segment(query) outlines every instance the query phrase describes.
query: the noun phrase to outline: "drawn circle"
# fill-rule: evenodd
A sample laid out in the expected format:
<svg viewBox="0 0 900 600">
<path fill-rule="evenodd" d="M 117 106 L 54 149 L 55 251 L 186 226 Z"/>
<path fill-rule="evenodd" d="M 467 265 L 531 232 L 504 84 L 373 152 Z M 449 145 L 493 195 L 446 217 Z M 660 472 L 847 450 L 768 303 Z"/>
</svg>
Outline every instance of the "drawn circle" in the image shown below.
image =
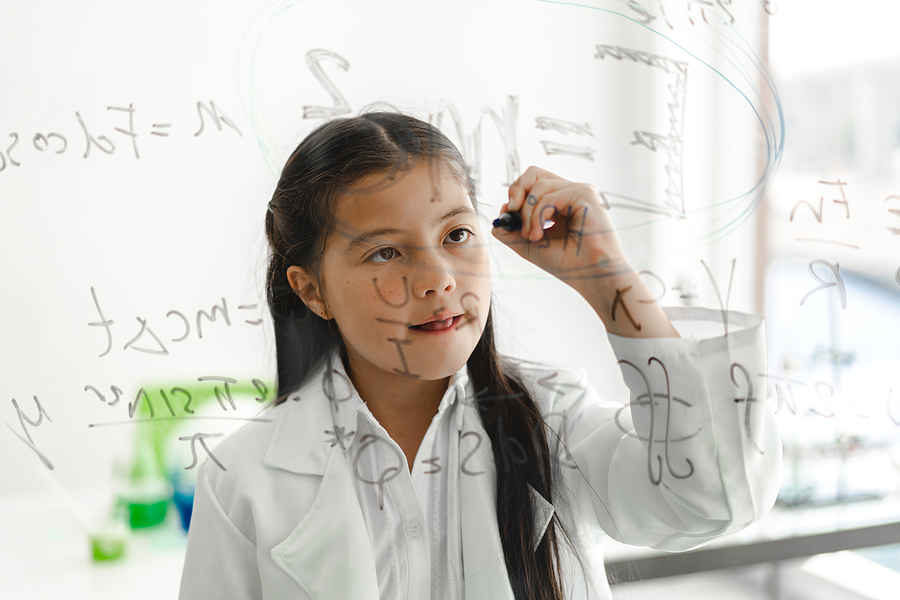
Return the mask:
<svg viewBox="0 0 900 600">
<path fill-rule="evenodd" d="M 741 34 L 742 23 L 733 24 L 734 18 L 728 8 L 733 3 L 721 0 L 716 9 L 710 1 L 701 20 L 687 5 L 680 7 L 657 0 L 644 0 L 640 3 L 617 0 L 584 1 L 558 0 L 532 0 L 544 6 L 557 6 L 562 10 L 604 13 L 661 39 L 668 48 L 664 53 L 673 56 L 669 60 L 683 64 L 689 60 L 692 71 L 698 69 L 720 81 L 748 107 L 765 140 L 765 160 L 759 171 L 753 174 L 746 187 L 731 197 L 714 198 L 702 205 L 684 206 L 678 218 L 686 217 L 677 234 L 654 244 L 655 253 L 670 259 L 714 244 L 732 233 L 750 217 L 762 198 L 766 182 L 783 153 L 785 122 L 781 101 L 767 68 L 751 43 Z M 282 145 L 268 133 L 273 130 L 259 106 L 259 98 L 278 96 L 263 88 L 261 75 L 268 60 L 274 58 L 266 53 L 269 40 L 284 22 L 285 16 L 295 9 L 316 3 L 311 0 L 274 2 L 258 14 L 246 31 L 239 50 L 239 62 L 244 66 L 239 83 L 248 118 L 266 162 L 274 174 L 283 162 L 279 154 Z M 650 215 L 627 229 L 648 227 L 673 216 Z M 409 160 L 399 160 L 395 169 L 372 188 L 390 184 Z M 777 5 L 770 0 L 765 0 L 759 10 L 770 15 L 777 13 Z M 604 204 L 610 205 L 610 197 L 600 194 Z M 589 40 L 592 45 L 607 40 Z M 650 55 L 636 47 L 637 54 Z M 596 72 L 584 75 L 596 76 Z"/>
<path fill-rule="evenodd" d="M 388 440 L 374 434 L 366 434 L 360 438 L 360 447 L 354 459 L 354 474 L 357 478 L 365 483 L 373 485 L 381 486 L 399 476 L 400 472 L 404 465 L 405 459 L 395 446 L 391 444 Z M 399 463 L 398 467 L 389 467 L 383 471 L 378 480 L 368 480 L 359 473 L 358 465 L 360 457 L 369 449 L 379 442 L 382 442 L 386 445 L 394 452 L 398 459 Z"/>
</svg>

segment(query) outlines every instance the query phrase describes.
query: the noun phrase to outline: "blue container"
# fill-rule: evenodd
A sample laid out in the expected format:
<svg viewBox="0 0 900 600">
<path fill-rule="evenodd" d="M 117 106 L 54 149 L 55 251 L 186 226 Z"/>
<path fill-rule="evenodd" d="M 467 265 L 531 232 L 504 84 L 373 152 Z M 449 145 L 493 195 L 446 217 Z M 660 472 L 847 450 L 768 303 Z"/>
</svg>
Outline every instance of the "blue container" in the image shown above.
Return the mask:
<svg viewBox="0 0 900 600">
<path fill-rule="evenodd" d="M 178 490 L 176 490 L 173 495 L 173 502 L 179 513 L 181 525 L 185 531 L 188 531 L 191 519 L 192 513 L 194 495 L 193 494 L 193 489 L 189 495 Z"/>
</svg>

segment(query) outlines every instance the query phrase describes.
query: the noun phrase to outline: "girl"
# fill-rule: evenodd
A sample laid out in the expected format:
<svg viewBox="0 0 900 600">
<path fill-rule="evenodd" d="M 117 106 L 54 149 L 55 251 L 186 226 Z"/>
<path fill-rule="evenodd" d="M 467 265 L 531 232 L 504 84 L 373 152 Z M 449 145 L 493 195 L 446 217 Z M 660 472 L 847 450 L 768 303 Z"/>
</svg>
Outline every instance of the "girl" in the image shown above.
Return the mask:
<svg viewBox="0 0 900 600">
<path fill-rule="evenodd" d="M 310 134 L 289 157 L 265 217 L 271 251 L 266 288 L 275 327 L 279 396 L 266 421 L 249 423 L 216 447 L 220 467 L 206 463 L 199 474 L 181 591 L 181 598 L 516 599 L 610 598 L 610 592 L 597 551 L 598 528 L 621 542 L 682 551 L 751 524 L 771 507 L 778 489 L 781 449 L 767 405 L 756 397 L 766 365 L 762 318 L 728 312 L 727 337 L 715 337 L 723 328 L 720 311 L 661 309 L 624 256 L 611 223 L 594 189 L 531 166 L 511 187 L 502 211 L 520 214 L 521 230 L 493 227 L 493 236 L 533 263 L 567 282 L 589 302 L 605 325 L 631 393 L 631 415 L 622 405 L 601 402 L 582 376 L 498 357 L 491 316 L 488 239 L 479 224 L 472 184 L 460 153 L 445 136 L 427 123 L 402 114 L 372 113 L 325 123 Z M 706 328 L 705 338 L 682 339 L 670 320 L 682 321 L 681 332 Z"/>
</svg>

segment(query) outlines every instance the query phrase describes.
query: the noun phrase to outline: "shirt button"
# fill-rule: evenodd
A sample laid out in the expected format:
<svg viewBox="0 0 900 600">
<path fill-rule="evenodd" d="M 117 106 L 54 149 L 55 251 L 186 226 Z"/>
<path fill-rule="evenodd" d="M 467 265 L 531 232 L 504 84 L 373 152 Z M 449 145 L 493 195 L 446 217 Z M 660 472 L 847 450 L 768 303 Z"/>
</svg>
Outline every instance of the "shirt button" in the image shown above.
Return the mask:
<svg viewBox="0 0 900 600">
<path fill-rule="evenodd" d="M 421 533 L 421 526 L 418 522 L 414 521 L 410 521 L 406 523 L 405 530 L 408 536 L 412 538 L 417 538 Z"/>
</svg>

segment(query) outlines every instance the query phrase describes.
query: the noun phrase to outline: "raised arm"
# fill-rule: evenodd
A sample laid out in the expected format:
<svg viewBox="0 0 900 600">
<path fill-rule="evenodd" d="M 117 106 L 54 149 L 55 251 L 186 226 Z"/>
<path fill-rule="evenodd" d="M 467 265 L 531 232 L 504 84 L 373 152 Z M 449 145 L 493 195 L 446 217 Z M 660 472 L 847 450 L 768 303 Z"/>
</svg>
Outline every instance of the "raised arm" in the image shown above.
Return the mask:
<svg viewBox="0 0 900 600">
<path fill-rule="evenodd" d="M 522 222 L 521 230 L 507 231 L 499 227 L 493 228 L 493 235 L 524 258 L 567 283 L 582 295 L 594 309 L 609 333 L 624 337 L 680 337 L 653 297 L 643 280 L 627 261 L 611 221 L 594 188 L 590 184 L 574 183 L 532 165 L 509 187 L 509 200 L 503 207 L 503 212 L 519 212 Z M 555 222 L 549 229 L 543 229 L 546 221 Z"/>
<path fill-rule="evenodd" d="M 749 525 L 772 507 L 779 487 L 782 447 L 765 397 L 766 345 L 762 317 L 702 309 L 661 309 L 653 300 L 646 285 L 627 262 L 607 213 L 591 185 L 574 183 L 532 166 L 510 187 L 509 200 L 502 210 L 519 212 L 523 223 L 521 231 L 494 230 L 494 235 L 523 257 L 569 284 L 589 302 L 605 325 L 631 395 L 629 404 L 602 402 L 586 384 L 558 388 L 568 390 L 548 406 L 549 412 L 566 414 L 562 437 L 568 450 L 568 475 L 577 499 L 574 506 L 587 507 L 606 532 L 618 541 L 668 550 L 685 550 Z M 672 321 L 676 321 L 686 337 L 682 338 Z M 728 318 L 728 336 L 722 318 Z M 546 220 L 555 224 L 544 229 Z"/>
</svg>

